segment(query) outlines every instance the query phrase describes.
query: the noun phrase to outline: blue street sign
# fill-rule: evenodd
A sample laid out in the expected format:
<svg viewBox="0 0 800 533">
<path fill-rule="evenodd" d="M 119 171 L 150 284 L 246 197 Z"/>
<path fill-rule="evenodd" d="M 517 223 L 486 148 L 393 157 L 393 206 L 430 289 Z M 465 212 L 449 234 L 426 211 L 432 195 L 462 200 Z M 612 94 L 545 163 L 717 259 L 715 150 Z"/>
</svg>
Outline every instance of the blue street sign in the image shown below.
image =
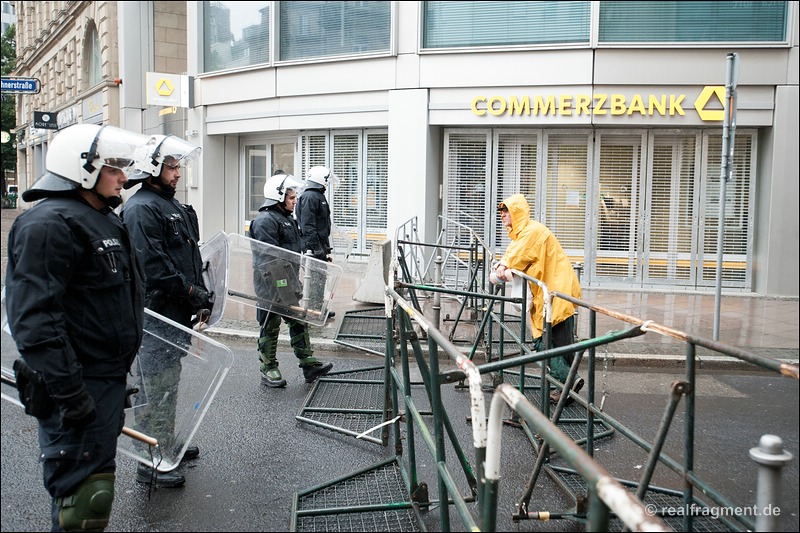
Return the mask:
<svg viewBox="0 0 800 533">
<path fill-rule="evenodd" d="M 35 78 L 7 77 L 3 77 L 1 80 L 1 92 L 4 93 L 29 94 L 35 94 L 40 92 L 41 86 L 40 81 Z"/>
</svg>

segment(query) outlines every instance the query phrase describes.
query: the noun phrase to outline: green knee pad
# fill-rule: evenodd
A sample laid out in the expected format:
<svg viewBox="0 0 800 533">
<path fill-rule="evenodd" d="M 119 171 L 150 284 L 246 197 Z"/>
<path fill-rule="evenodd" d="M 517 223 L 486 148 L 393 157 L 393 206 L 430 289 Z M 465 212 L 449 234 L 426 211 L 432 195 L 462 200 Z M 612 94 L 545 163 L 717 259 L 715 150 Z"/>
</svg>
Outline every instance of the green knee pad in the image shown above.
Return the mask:
<svg viewBox="0 0 800 533">
<path fill-rule="evenodd" d="M 60 508 L 59 515 L 59 524 L 66 531 L 101 531 L 108 525 L 114 497 L 115 473 L 101 473 L 92 475 L 82 482 L 73 494 L 56 500 Z"/>
</svg>

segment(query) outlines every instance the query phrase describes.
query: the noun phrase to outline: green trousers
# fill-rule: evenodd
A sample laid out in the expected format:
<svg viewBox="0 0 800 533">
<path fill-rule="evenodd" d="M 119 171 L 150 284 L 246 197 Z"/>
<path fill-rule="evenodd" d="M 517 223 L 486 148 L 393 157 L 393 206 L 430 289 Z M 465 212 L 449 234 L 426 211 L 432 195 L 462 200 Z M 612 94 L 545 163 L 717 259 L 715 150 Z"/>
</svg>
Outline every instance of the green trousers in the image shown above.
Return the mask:
<svg viewBox="0 0 800 533">
<path fill-rule="evenodd" d="M 552 327 L 552 347 L 565 346 L 574 343 L 573 329 L 574 331 L 574 315 Z M 574 353 L 569 353 L 562 356 L 551 357 L 548 361 L 551 375 L 563 383 L 568 375 L 570 366 L 574 358 Z M 533 340 L 534 348 L 537 352 L 543 351 L 547 348 L 543 346 L 543 336 Z"/>
<path fill-rule="evenodd" d="M 260 360 L 260 369 L 262 373 L 278 367 L 277 348 L 281 320 L 285 321 L 289 328 L 291 345 L 301 367 L 315 364 L 319 361 L 312 357 L 313 352 L 308 331 L 308 327 L 305 323 L 273 313 L 267 313 L 259 310 L 260 328 L 260 333 L 257 346 Z"/>
</svg>

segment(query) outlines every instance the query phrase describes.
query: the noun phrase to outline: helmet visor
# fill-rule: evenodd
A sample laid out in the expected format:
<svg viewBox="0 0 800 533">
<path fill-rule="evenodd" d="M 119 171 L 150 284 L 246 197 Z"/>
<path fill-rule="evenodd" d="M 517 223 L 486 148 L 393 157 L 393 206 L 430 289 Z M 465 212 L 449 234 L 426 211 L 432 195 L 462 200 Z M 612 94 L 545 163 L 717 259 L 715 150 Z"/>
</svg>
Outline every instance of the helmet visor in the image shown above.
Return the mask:
<svg viewBox="0 0 800 533">
<path fill-rule="evenodd" d="M 132 169 L 136 157 L 147 140 L 146 136 L 111 126 L 105 126 L 99 131 L 97 140 L 95 165 L 107 166 L 122 170 L 128 174 Z"/>
<path fill-rule="evenodd" d="M 134 163 L 134 159 L 130 158 L 111 157 L 99 161 L 100 164 L 122 170 L 127 174 L 132 171 L 132 167 Z"/>
<path fill-rule="evenodd" d="M 282 184 L 284 189 L 294 189 L 299 196 L 305 188 L 306 184 L 304 181 L 299 179 L 292 175 L 287 175 L 285 179 Z"/>
<path fill-rule="evenodd" d="M 338 176 L 332 171 L 329 176 L 328 180 L 329 184 L 328 187 L 335 191 L 337 189 L 340 184 L 340 180 Z"/>
<path fill-rule="evenodd" d="M 178 165 L 182 168 L 187 168 L 192 166 L 199 158 L 201 152 L 201 148 L 193 145 L 177 137 L 169 135 L 165 138 L 156 149 L 159 153 L 153 153 L 152 157 L 159 159 L 165 164 L 174 168 Z"/>
</svg>

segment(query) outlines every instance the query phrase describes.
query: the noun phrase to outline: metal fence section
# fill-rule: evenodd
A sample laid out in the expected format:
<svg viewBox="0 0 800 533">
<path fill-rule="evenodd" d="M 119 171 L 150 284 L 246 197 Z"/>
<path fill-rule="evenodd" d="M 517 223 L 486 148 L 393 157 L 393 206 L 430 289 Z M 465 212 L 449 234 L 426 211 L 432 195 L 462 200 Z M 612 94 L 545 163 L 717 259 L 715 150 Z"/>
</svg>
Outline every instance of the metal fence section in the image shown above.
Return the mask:
<svg viewBox="0 0 800 533">
<path fill-rule="evenodd" d="M 506 295 L 503 289 L 485 286 L 485 251 L 471 254 L 465 264 L 472 280 L 454 289 L 435 271 L 433 284 L 416 276 L 420 269 L 406 265 L 406 258 L 415 257 L 408 242 L 399 242 L 386 292 L 392 303 L 391 309 L 373 309 L 353 317 L 370 325 L 370 334 L 344 332 L 369 339 L 371 353 L 378 353 L 378 344 L 383 340 L 384 369 L 372 368 L 369 380 L 334 374 L 321 378 L 311 392 L 301 420 L 386 446 L 394 445 L 394 463 L 404 481 L 408 498 L 400 505 L 393 496 L 379 504 L 382 510 L 405 504 L 416 511 L 426 507 L 438 510 L 438 528 L 450 532 L 452 516 L 461 522 L 457 529 L 494 531 L 498 509 L 495 503 L 502 466 L 497 446 L 501 432 L 494 413 L 487 418 L 484 393 L 493 391 L 492 412 L 503 399 L 513 410 L 511 421 L 524 430 L 537 458 L 525 486 L 503 488 L 520 493 L 512 520 L 564 519 L 588 523 L 591 530 L 681 530 L 686 531 L 753 530 L 756 524 L 751 516 L 719 517 L 705 511 L 715 507 L 735 509 L 736 505 L 696 472 L 695 442 L 697 347 L 731 357 L 798 381 L 798 367 L 625 314 L 549 290 L 541 282 L 515 271 L 524 281 L 521 295 Z M 668 336 L 686 343 L 684 377 L 674 383 L 664 398 L 664 409 L 654 437 L 642 437 L 597 402 L 597 350 L 644 334 Z M 589 336 L 570 345 L 537 352 L 531 350 L 527 314 L 506 313 L 507 308 L 524 305 L 529 284 L 540 287 L 545 293 L 544 346 L 550 346 L 552 302 L 558 297 L 572 302 L 588 322 Z M 595 460 L 594 449 L 599 439 L 623 440 L 642 450 L 647 457 L 638 480 L 615 479 Z M 442 402 L 442 387 L 454 385 L 468 390 L 472 442 L 459 442 L 454 420 Z M 573 499 L 572 507 L 531 512 L 531 502 L 542 472 L 549 476 Z M 575 352 L 569 374 L 562 384 L 547 372 L 548 359 Z M 429 300 L 438 293 L 450 300 L 455 320 L 443 320 Z M 682 442 L 683 454 L 677 460 L 663 451 L 667 436 L 673 432 Z M 357 499 L 344 505 L 326 507 L 328 515 L 361 513 L 363 505 Z M 430 490 L 421 479 L 421 459 L 435 464 L 436 486 Z M 597 314 L 618 321 L 621 327 L 601 334 L 597 333 Z M 580 367 L 587 380 L 585 398 L 571 390 Z M 674 476 L 678 488 L 653 484 L 656 468 L 664 476 Z M 701 510 L 675 518 L 664 510 L 676 507 Z M 440 357 L 451 360 L 458 370 L 441 371 Z M 468 342 L 457 346 L 459 328 L 469 329 Z M 565 391 L 554 406 L 548 399 L 552 389 Z M 326 392 L 333 384 L 353 390 Z M 385 329 L 381 340 L 376 329 L 381 320 Z M 299 520 L 305 511 L 297 510 L 298 530 L 305 530 Z M 335 412 L 349 419 L 347 423 L 333 418 Z M 412 365 L 422 382 L 412 380 Z M 350 483 L 350 476 L 336 483 Z"/>
</svg>

